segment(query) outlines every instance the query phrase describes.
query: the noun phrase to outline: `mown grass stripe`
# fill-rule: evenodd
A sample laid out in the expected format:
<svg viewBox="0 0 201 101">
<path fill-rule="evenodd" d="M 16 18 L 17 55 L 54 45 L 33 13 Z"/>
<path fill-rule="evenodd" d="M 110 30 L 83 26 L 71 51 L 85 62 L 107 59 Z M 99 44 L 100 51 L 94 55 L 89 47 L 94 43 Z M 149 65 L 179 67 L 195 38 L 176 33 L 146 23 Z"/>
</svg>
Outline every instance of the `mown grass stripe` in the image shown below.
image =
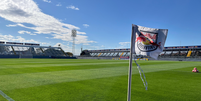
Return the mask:
<svg viewBox="0 0 201 101">
<path fill-rule="evenodd" d="M 102 63 L 81 63 L 73 64 L 67 63 L 69 64 L 45 64 L 31 65 L 25 65 L 13 66 L 9 65 L 5 66 L 1 66 L 0 69 L 11 68 L 19 68 L 34 67 L 42 67 L 57 66 L 77 66 L 92 65 L 100 65 L 115 64 L 128 64 L 128 62 L 106 62 Z"/>
<path fill-rule="evenodd" d="M 16 65 L 18 64 L 14 65 L 4 65 L 0 66 L 0 69 L 15 68 L 22 68 L 37 67 L 50 67 L 55 66 L 53 67 L 64 66 L 79 66 L 94 65 L 101 65 L 116 64 L 128 64 L 128 62 L 121 61 L 111 62 L 100 62 L 102 63 L 98 62 L 98 63 L 93 61 L 90 63 L 71 63 L 57 64 L 59 63 L 51 64 L 36 64 L 22 65 L 20 64 Z M 145 63 L 141 62 L 139 62 L 139 65 L 149 65 L 147 66 L 152 65 L 164 65 L 163 61 L 162 63 L 160 62 L 156 63 L 158 62 L 156 62 L 149 61 Z M 166 63 L 169 64 L 191 64 L 187 62 L 168 62 L 170 63 Z M 192 63 L 195 64 L 201 64 L 197 62 L 194 62 L 196 63 Z M 135 65 L 134 63 L 133 65 Z"/>
<path fill-rule="evenodd" d="M 84 70 L 86 69 L 78 70 L 71 70 L 52 72 L 47 72 L 33 73 L 19 74 L 5 75 L 1 75 L 0 78 L 0 88 L 2 88 L 2 90 L 10 90 L 14 89 L 31 87 L 49 84 L 52 84 L 64 82 L 69 82 L 85 80 L 101 78 L 111 77 L 127 75 L 128 73 L 128 67 L 116 67 L 110 68 L 104 67 L 106 68 L 90 69 Z M 183 68 L 191 66 L 190 64 L 188 65 L 175 64 L 171 64 L 167 66 L 165 66 L 163 65 L 155 67 L 154 65 L 146 66 L 147 67 L 142 67 L 145 73 L 152 72 L 162 71 L 174 69 Z M 138 72 L 135 66 L 133 68 L 133 74 L 138 74 Z"/>
<path fill-rule="evenodd" d="M 0 67 L 8 67 L 0 70 L 0 89 L 5 93 L 11 97 L 18 101 L 83 101 L 121 101 L 126 100 L 127 80 L 128 68 L 128 61 L 114 60 L 80 60 L 54 59 L 1 59 Z M 145 91 L 138 72 L 136 67 L 133 63 L 133 65 L 132 96 L 137 101 L 162 101 L 160 100 L 169 101 L 180 101 L 189 100 L 200 101 L 199 95 L 201 94 L 199 91 L 200 87 L 199 84 L 201 83 L 200 78 L 200 73 L 192 73 L 191 71 L 195 65 L 200 71 L 201 66 L 201 62 L 171 61 L 138 61 L 138 62 L 146 74 L 147 80 L 149 84 L 149 90 Z M 54 64 L 75 64 L 72 66 L 54 66 Z M 83 62 L 88 64 L 93 63 L 93 65 L 78 65 L 83 63 Z M 23 63 L 25 62 L 45 62 L 47 63 Z M 0 95 L 0 101 L 7 100 Z M 26 67 L 20 68 L 25 65 L 25 66 L 30 65 L 34 67 Z M 115 62 L 112 64 L 107 64 L 107 62 Z M 43 67 L 44 64 L 51 65 Z M 78 61 L 76 62 L 69 62 L 71 61 Z M 127 62 L 127 63 L 119 63 L 121 62 Z M 97 64 L 99 63 L 106 63 L 104 64 Z"/>
</svg>

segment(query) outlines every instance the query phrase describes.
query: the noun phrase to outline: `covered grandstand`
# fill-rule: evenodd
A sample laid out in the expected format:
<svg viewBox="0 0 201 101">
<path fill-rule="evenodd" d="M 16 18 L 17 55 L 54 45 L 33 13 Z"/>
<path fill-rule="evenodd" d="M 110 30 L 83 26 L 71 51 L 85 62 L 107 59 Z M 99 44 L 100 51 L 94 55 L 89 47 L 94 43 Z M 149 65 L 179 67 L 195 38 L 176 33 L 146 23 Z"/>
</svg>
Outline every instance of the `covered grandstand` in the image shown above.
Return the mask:
<svg viewBox="0 0 201 101">
<path fill-rule="evenodd" d="M 160 54 L 160 57 L 165 57 L 163 58 L 168 57 L 173 57 L 186 58 L 184 57 L 191 58 L 201 58 L 201 46 L 179 46 L 175 47 L 165 47 L 164 51 Z"/>
<path fill-rule="evenodd" d="M 0 58 L 74 58 L 76 57 L 71 57 L 67 54 L 65 53 L 61 47 L 54 47 L 48 46 L 50 47 L 44 46 L 40 46 L 40 44 L 26 43 L 9 42 L 2 42 L 1 40 L 0 45 Z"/>
<path fill-rule="evenodd" d="M 164 48 L 163 52 L 159 55 L 159 58 L 196 58 L 201 59 L 201 46 L 176 46 L 174 47 L 164 47 Z M 84 57 L 125 57 L 130 55 L 130 49 L 104 49 L 100 50 L 86 50 L 82 51 L 81 56 Z M 138 55 L 138 57 L 143 57 L 139 55 Z"/>
</svg>

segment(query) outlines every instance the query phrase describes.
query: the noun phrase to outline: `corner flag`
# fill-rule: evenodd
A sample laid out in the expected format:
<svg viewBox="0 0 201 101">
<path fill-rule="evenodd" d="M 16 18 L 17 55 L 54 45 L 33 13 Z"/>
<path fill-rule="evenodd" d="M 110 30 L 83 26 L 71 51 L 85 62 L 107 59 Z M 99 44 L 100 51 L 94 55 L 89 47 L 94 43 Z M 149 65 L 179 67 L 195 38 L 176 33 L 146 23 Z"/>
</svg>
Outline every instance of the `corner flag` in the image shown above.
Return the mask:
<svg viewBox="0 0 201 101">
<path fill-rule="evenodd" d="M 152 58 L 157 59 L 159 54 L 163 51 L 164 45 L 167 37 L 168 29 L 161 29 L 151 28 L 135 25 L 133 23 L 132 28 L 131 42 L 130 55 L 129 67 L 128 84 L 128 90 L 127 101 L 130 101 L 131 99 L 131 86 L 132 68 L 132 60 L 133 54 L 140 55 L 148 56 Z M 134 59 L 135 62 L 139 71 L 140 75 L 141 78 L 143 82 L 146 89 L 147 91 L 148 84 L 147 84 L 145 76 L 143 70 L 141 68 Z M 142 77 L 141 72 L 143 73 L 144 77 L 144 78 Z"/>
<path fill-rule="evenodd" d="M 132 25 L 133 29 L 134 29 L 132 33 L 132 38 L 133 36 L 132 40 L 134 40 L 133 43 L 130 43 L 134 46 L 132 50 L 133 50 L 132 53 L 133 54 L 149 56 L 155 59 L 157 59 L 159 54 L 163 51 L 164 45 L 166 40 L 168 29 L 159 29 L 144 27 L 136 25 Z"/>
</svg>

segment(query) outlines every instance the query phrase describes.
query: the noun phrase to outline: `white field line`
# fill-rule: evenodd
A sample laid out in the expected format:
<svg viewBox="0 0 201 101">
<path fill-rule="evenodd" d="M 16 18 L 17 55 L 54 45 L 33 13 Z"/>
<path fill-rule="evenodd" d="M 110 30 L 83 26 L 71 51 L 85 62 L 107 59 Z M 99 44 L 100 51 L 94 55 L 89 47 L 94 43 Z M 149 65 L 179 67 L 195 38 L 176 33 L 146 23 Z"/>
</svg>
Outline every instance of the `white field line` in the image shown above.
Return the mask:
<svg viewBox="0 0 201 101">
<path fill-rule="evenodd" d="M 14 100 L 8 96 L 2 91 L 0 89 L 0 94 L 9 101 L 16 101 Z"/>
</svg>

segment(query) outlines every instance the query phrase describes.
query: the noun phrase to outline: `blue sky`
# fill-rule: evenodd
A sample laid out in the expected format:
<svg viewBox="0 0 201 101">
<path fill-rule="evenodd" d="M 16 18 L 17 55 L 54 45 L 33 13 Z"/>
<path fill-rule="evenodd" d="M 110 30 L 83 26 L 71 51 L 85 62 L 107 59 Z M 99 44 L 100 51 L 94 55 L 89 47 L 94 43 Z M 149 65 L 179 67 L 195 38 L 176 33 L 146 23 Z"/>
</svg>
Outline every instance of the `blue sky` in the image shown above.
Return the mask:
<svg viewBox="0 0 201 101">
<path fill-rule="evenodd" d="M 77 29 L 78 33 L 76 40 L 76 54 L 79 54 L 82 46 L 85 49 L 102 49 L 125 48 L 130 48 L 131 30 L 132 24 L 148 27 L 155 28 L 168 29 L 168 35 L 165 46 L 194 45 L 201 45 L 201 30 L 201 6 L 200 8 L 201 0 L 1 0 L 0 5 L 0 41 L 23 42 L 38 43 L 42 46 L 58 46 L 59 43 L 63 49 L 70 52 L 72 51 L 72 46 L 71 29 Z"/>
</svg>

